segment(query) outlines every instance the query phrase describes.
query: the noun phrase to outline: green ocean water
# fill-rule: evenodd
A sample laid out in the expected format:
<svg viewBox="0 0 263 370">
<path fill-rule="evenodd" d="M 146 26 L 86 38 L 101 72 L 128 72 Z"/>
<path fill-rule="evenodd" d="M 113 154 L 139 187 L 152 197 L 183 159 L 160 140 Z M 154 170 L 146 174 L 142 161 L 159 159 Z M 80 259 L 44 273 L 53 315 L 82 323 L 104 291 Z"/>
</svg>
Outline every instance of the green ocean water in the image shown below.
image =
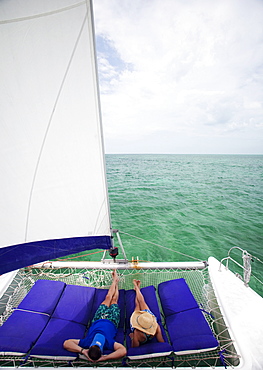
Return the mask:
<svg viewBox="0 0 263 370">
<path fill-rule="evenodd" d="M 235 245 L 246 250 L 254 256 L 263 261 L 262 251 L 263 239 L 263 155 L 148 155 L 106 155 L 106 162 L 112 226 L 122 232 L 121 237 L 129 260 L 133 256 L 146 261 L 186 261 L 190 259 L 175 251 L 206 261 L 209 256 L 213 256 L 220 260 L 227 256 L 228 250 Z M 263 287 L 257 279 L 263 280 L 263 264 L 254 258 L 252 269 L 251 287 L 263 296 Z M 144 240 L 133 238 L 123 233 L 133 235 Z M 240 261 L 239 254 L 234 251 L 234 255 Z M 154 243 L 150 244 L 142 240 Z"/>
</svg>

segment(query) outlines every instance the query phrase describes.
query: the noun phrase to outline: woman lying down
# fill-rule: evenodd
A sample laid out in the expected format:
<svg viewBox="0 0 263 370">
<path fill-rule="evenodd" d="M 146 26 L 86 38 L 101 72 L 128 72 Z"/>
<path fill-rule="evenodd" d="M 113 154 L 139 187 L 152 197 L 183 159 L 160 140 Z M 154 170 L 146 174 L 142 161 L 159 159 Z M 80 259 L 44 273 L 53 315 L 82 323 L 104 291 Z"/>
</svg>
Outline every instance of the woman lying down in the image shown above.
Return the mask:
<svg viewBox="0 0 263 370">
<path fill-rule="evenodd" d="M 131 328 L 132 332 L 131 331 L 130 336 L 132 343 L 132 347 L 137 347 L 150 341 L 151 341 L 154 336 L 160 342 L 164 342 L 162 334 L 161 329 L 154 314 L 150 310 L 144 299 L 144 298 L 140 290 L 140 280 L 133 279 L 134 288 L 136 293 L 135 300 L 135 309 L 130 319 Z"/>
</svg>

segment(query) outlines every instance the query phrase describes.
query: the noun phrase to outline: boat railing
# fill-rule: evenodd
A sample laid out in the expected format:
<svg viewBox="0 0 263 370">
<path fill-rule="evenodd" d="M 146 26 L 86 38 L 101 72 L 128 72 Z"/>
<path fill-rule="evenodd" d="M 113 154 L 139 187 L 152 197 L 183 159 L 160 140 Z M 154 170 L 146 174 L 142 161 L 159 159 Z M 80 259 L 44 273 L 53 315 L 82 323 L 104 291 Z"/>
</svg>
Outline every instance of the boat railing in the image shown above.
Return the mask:
<svg viewBox="0 0 263 370">
<path fill-rule="evenodd" d="M 251 274 L 251 267 L 252 255 L 247 252 L 247 251 L 242 249 L 242 248 L 235 246 L 231 248 L 230 248 L 228 252 L 228 256 L 222 259 L 220 263 L 219 271 L 221 271 L 221 268 L 224 261 L 226 261 L 226 269 L 229 269 L 229 261 L 231 261 L 241 268 L 243 271 L 243 279 L 240 274 L 237 273 L 236 275 L 241 278 L 244 282 L 245 286 L 248 286 L 250 280 Z M 230 255 L 233 250 L 238 250 L 242 252 L 243 266 Z"/>
</svg>

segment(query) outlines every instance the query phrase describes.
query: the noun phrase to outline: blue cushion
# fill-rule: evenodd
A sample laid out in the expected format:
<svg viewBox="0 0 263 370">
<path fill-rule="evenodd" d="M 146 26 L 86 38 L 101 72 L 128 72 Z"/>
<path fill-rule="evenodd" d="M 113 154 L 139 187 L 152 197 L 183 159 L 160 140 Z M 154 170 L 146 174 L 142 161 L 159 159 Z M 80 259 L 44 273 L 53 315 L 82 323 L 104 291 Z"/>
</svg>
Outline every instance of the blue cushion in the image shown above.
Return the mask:
<svg viewBox="0 0 263 370">
<path fill-rule="evenodd" d="M 40 337 L 30 353 L 30 356 L 34 357 L 45 358 L 61 359 L 66 360 L 73 360 L 77 358 L 78 354 L 76 353 L 70 352 L 64 349 L 63 346 L 64 341 L 68 339 L 80 339 L 84 337 L 85 331 L 86 329 L 84 325 L 70 321 L 53 318 L 51 318 L 48 324 Z"/>
<path fill-rule="evenodd" d="M 162 343 L 158 342 L 154 343 L 150 342 L 134 348 L 129 348 L 127 353 L 127 357 L 132 360 L 158 357 L 167 356 L 171 354 L 172 350 L 172 348 L 170 344 L 166 342 Z"/>
<path fill-rule="evenodd" d="M 45 327 L 50 317 L 47 315 L 36 313 L 21 311 L 17 311 L 13 312 L 13 313 L 0 328 L 0 352 L 11 355 L 19 355 L 27 353 L 36 341 Z"/>
<path fill-rule="evenodd" d="M 143 294 L 146 304 L 148 305 L 150 310 L 153 312 L 157 319 L 158 323 L 162 322 L 161 321 L 161 316 L 156 295 L 156 291 L 154 286 L 149 286 L 141 289 L 141 293 Z M 135 292 L 133 288 L 132 290 L 128 290 L 127 289 L 125 298 L 126 304 L 126 327 L 129 328 L 130 326 L 130 317 L 132 314 L 135 308 Z"/>
<path fill-rule="evenodd" d="M 95 288 L 72 285 L 67 285 L 52 316 L 54 318 L 62 319 L 76 322 L 85 325 L 87 325 L 91 317 L 91 309 L 95 293 Z"/>
<path fill-rule="evenodd" d="M 96 289 L 92 308 L 91 313 L 91 319 L 93 319 L 94 315 L 99 306 L 104 300 L 108 291 L 108 289 Z M 126 290 L 123 289 L 119 290 L 119 295 L 118 304 L 120 308 L 120 322 L 118 327 L 120 328 L 124 328 L 125 310 L 125 291 Z"/>
<path fill-rule="evenodd" d="M 124 332 L 123 328 L 118 328 L 117 333 L 115 339 L 115 341 L 119 343 L 124 344 Z"/>
<path fill-rule="evenodd" d="M 130 339 L 129 334 L 131 332 L 130 327 L 130 318 L 135 308 L 135 290 L 127 290 L 125 295 L 126 307 L 126 328 L 127 336 L 126 334 L 127 355 L 129 359 L 137 359 L 150 358 L 169 355 L 172 351 L 172 348 L 168 341 L 167 337 L 161 322 L 161 316 L 156 295 L 156 291 L 154 286 L 150 286 L 140 289 L 143 295 L 146 303 L 149 307 L 149 308 L 155 315 L 160 326 L 165 342 L 161 343 L 157 341 L 156 336 L 149 342 L 138 347 L 132 348 Z"/>
<path fill-rule="evenodd" d="M 189 310 L 172 315 L 169 315 L 166 320 L 166 323 L 173 348 L 173 349 L 176 354 L 185 353 L 193 353 L 205 351 L 213 349 L 218 347 L 218 343 L 211 330 L 202 312 L 199 308 Z"/>
<path fill-rule="evenodd" d="M 37 312 L 46 313 L 50 315 L 52 314 L 57 304 L 66 285 L 65 283 L 59 281 L 41 280 L 37 280 L 33 286 L 26 296 L 19 305 L 18 308 L 20 309 Z"/>
<path fill-rule="evenodd" d="M 163 310 L 165 316 L 173 315 L 173 314 L 185 311 L 190 309 L 199 308 L 198 304 L 195 299 L 184 278 L 180 278 L 182 279 L 177 279 L 164 282 L 158 285 L 158 292 Z"/>
<path fill-rule="evenodd" d="M 124 332 L 123 328 L 121 328 L 119 327 L 117 331 L 116 338 L 115 336 L 115 341 L 119 343 L 124 344 Z M 112 352 L 111 350 L 104 350 L 104 354 L 108 354 Z"/>
<path fill-rule="evenodd" d="M 217 348 L 218 343 L 212 332 L 210 327 L 198 305 L 192 293 L 184 279 L 176 279 L 166 282 L 160 283 L 158 287 L 158 292 L 166 319 L 166 323 L 174 352 L 177 354 L 196 353 L 206 351 Z"/>
<path fill-rule="evenodd" d="M 130 327 L 129 330 L 127 332 L 126 338 L 126 342 L 127 348 L 131 348 L 131 340 L 129 335 L 131 332 Z M 159 323 L 163 337 L 166 343 L 167 342 L 168 344 L 168 341 L 166 333 L 162 324 L 160 323 Z M 161 343 L 155 338 L 157 337 L 153 337 L 149 343 L 148 341 L 147 345 L 151 343 L 151 344 L 158 343 L 156 344 Z M 143 344 L 144 347 L 146 344 Z"/>
</svg>

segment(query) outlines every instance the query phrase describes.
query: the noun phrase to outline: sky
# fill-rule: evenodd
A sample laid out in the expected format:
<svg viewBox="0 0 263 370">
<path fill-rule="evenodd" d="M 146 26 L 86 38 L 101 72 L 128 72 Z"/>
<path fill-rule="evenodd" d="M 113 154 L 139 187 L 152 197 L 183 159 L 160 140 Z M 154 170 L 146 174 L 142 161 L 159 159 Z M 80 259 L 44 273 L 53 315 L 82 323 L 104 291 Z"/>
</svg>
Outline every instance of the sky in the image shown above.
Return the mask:
<svg viewBox="0 0 263 370">
<path fill-rule="evenodd" d="M 221 154 L 263 154 L 263 0 L 93 0 L 100 86 L 103 128 L 106 153 Z"/>
</svg>

